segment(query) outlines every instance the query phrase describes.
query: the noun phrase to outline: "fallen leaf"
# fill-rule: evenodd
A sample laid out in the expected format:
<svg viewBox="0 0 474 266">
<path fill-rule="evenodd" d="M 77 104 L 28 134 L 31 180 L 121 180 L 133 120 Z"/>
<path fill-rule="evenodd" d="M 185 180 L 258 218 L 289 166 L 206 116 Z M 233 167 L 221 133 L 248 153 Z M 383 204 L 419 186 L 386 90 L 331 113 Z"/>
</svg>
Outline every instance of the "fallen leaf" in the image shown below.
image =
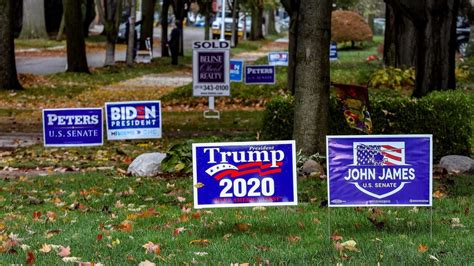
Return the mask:
<svg viewBox="0 0 474 266">
<path fill-rule="evenodd" d="M 128 233 L 132 232 L 133 228 L 132 224 L 128 221 L 126 220 L 124 221 L 117 226 L 118 230 L 124 232 L 128 232 Z"/>
<path fill-rule="evenodd" d="M 234 225 L 236 226 L 235 227 L 238 231 L 243 232 L 249 231 L 249 230 L 251 226 L 249 223 L 238 223 Z"/>
<path fill-rule="evenodd" d="M 416 206 L 414 207 L 408 211 L 410 212 L 408 213 L 418 213 L 419 211 L 419 210 Z"/>
<path fill-rule="evenodd" d="M 98 234 L 96 238 L 99 242 L 100 241 L 103 239 L 103 235 L 102 234 Z"/>
<path fill-rule="evenodd" d="M 439 199 L 445 196 L 445 193 L 441 192 L 443 191 L 438 190 L 434 192 L 433 195 L 434 198 Z"/>
<path fill-rule="evenodd" d="M 105 266 L 102 263 L 98 262 L 78 262 L 78 266 Z"/>
<path fill-rule="evenodd" d="M 41 212 L 37 211 L 33 212 L 33 219 L 34 221 L 38 221 L 41 216 Z"/>
<path fill-rule="evenodd" d="M 156 266 L 156 264 L 147 260 L 140 262 L 138 266 Z"/>
<path fill-rule="evenodd" d="M 204 256 L 209 254 L 206 252 L 194 252 L 195 255 L 200 256 Z"/>
<path fill-rule="evenodd" d="M 201 217 L 201 213 L 199 212 L 195 212 L 197 213 L 193 213 L 192 216 L 194 219 L 199 220 Z"/>
<path fill-rule="evenodd" d="M 258 249 L 258 250 L 265 251 L 269 251 L 271 248 L 268 246 L 263 245 L 259 245 L 254 247 Z"/>
<path fill-rule="evenodd" d="M 204 187 L 204 184 L 200 182 L 199 182 L 195 184 L 194 187 L 199 189 L 200 188 Z"/>
<path fill-rule="evenodd" d="M 225 234 L 223 237 L 224 240 L 226 241 L 233 235 L 229 233 L 230 234 Z"/>
<path fill-rule="evenodd" d="M 180 234 L 185 231 L 185 228 L 184 227 L 181 227 L 174 229 L 173 234 L 174 237 Z"/>
<path fill-rule="evenodd" d="M 71 253 L 70 248 L 69 246 L 65 247 L 64 246 L 60 246 L 59 251 L 57 255 L 60 255 L 58 256 L 65 258 L 63 257 L 68 257 Z"/>
<path fill-rule="evenodd" d="M 434 261 L 436 262 L 440 262 L 438 261 L 440 260 L 433 255 L 429 255 L 429 258 Z"/>
<path fill-rule="evenodd" d="M 331 234 L 331 237 L 330 237 L 332 241 L 340 241 L 344 238 L 337 233 L 339 232 L 334 232 L 332 236 Z"/>
<path fill-rule="evenodd" d="M 262 206 L 257 206 L 252 209 L 254 211 L 266 211 L 266 208 Z"/>
<path fill-rule="evenodd" d="M 35 257 L 34 253 L 30 251 L 30 252 L 27 253 L 27 257 L 26 264 L 31 265 L 33 265 L 35 262 Z"/>
<path fill-rule="evenodd" d="M 292 243 L 295 243 L 301 240 L 301 237 L 292 235 L 291 235 L 287 237 L 287 240 Z"/>
<path fill-rule="evenodd" d="M 55 221 L 57 216 L 55 212 L 49 211 L 46 213 L 47 221 L 55 222 L 53 221 Z"/>
<path fill-rule="evenodd" d="M 186 201 L 186 198 L 179 196 L 177 198 L 178 202 L 182 202 L 181 203 Z"/>
<path fill-rule="evenodd" d="M 21 244 L 20 247 L 23 251 L 26 251 L 30 249 L 31 247 L 30 246 L 25 244 Z"/>
<path fill-rule="evenodd" d="M 153 253 L 157 255 L 160 255 L 161 251 L 160 244 L 156 244 L 150 241 L 148 242 L 142 246 L 142 247 L 146 249 L 146 253 Z"/>
<path fill-rule="evenodd" d="M 63 257 L 62 260 L 64 262 L 68 262 L 79 263 L 81 260 L 81 258 L 77 257 Z"/>
<path fill-rule="evenodd" d="M 51 245 L 44 243 L 46 244 L 43 244 L 41 248 L 39 250 L 40 252 L 45 253 L 49 253 L 52 249 Z"/>
<path fill-rule="evenodd" d="M 464 225 L 460 223 L 460 218 L 456 217 L 454 218 L 452 218 L 451 221 L 451 227 L 454 228 L 463 228 L 464 226 Z"/>
<path fill-rule="evenodd" d="M 112 246 L 116 246 L 120 244 L 121 243 L 119 239 L 117 237 L 116 239 L 112 241 Z"/>
<path fill-rule="evenodd" d="M 199 240 L 194 240 L 190 241 L 190 244 L 198 244 L 204 246 L 205 246 L 209 245 L 210 241 L 207 239 L 197 239 Z"/>
<path fill-rule="evenodd" d="M 426 245 L 420 244 L 417 248 L 418 252 L 423 253 L 427 251 L 428 250 L 428 246 Z"/>
<path fill-rule="evenodd" d="M 62 231 L 59 229 L 54 229 L 56 230 L 51 230 L 47 232 L 46 231 L 46 235 L 45 237 L 49 239 L 50 238 L 54 236 L 55 235 L 59 234 Z"/>
<path fill-rule="evenodd" d="M 189 221 L 189 216 L 185 214 L 181 215 L 179 218 L 180 222 L 185 222 Z"/>
<path fill-rule="evenodd" d="M 358 252 L 360 251 L 356 248 L 357 243 L 355 242 L 357 241 L 352 240 L 348 240 L 348 241 L 341 243 L 341 246 L 346 250 Z"/>
</svg>

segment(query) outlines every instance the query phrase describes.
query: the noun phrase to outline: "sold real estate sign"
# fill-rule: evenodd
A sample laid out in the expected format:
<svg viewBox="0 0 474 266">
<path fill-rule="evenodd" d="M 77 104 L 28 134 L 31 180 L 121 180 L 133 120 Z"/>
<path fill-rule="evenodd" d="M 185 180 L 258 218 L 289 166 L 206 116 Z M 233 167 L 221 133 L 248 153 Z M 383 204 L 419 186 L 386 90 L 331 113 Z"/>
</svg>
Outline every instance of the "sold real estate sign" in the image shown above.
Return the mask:
<svg viewBox="0 0 474 266">
<path fill-rule="evenodd" d="M 432 206 L 432 135 L 375 135 L 373 136 L 327 136 L 328 200 L 330 207 L 358 206 Z"/>
<path fill-rule="evenodd" d="M 193 44 L 193 96 L 230 96 L 229 64 L 230 56 L 230 42 L 226 41 L 195 41 Z"/>
<path fill-rule="evenodd" d="M 103 125 L 102 108 L 67 108 L 63 109 L 43 109 L 43 134 L 44 146 L 68 147 L 69 146 L 95 146 L 103 144 Z"/>
<path fill-rule="evenodd" d="M 107 123 L 107 140 L 139 139 L 161 138 L 162 134 L 161 119 L 161 101 L 132 101 L 130 102 L 110 102 L 105 104 Z"/>
<path fill-rule="evenodd" d="M 295 145 L 294 141 L 270 141 L 268 142 L 241 142 L 219 143 L 203 143 L 193 144 L 192 150 L 193 154 L 194 208 L 234 207 L 297 205 L 297 199 Z"/>
</svg>

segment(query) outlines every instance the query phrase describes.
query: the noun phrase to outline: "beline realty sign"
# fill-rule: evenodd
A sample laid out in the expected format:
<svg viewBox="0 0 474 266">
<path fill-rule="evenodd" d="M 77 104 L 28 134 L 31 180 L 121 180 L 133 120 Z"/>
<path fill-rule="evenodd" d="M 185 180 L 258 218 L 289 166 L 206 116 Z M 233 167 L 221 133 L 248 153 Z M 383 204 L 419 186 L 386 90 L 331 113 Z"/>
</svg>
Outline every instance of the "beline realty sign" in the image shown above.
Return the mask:
<svg viewBox="0 0 474 266">
<path fill-rule="evenodd" d="M 110 102 L 105 104 L 106 109 L 107 127 L 107 139 L 110 140 L 137 139 L 142 139 L 161 138 L 162 134 L 161 119 L 161 105 L 160 101 L 134 101 L 130 102 Z"/>
<path fill-rule="evenodd" d="M 219 143 L 201 143 L 192 145 L 193 157 L 194 208 L 233 207 L 297 205 L 297 200 L 295 141 L 269 141 L 267 142 L 241 142 Z"/>
<path fill-rule="evenodd" d="M 380 135 L 378 136 L 327 136 L 328 192 L 329 207 L 362 206 L 432 206 L 432 135 Z"/>
<path fill-rule="evenodd" d="M 72 108 L 68 109 L 43 109 L 43 134 L 44 146 L 68 147 L 69 146 L 95 146 L 103 144 L 103 123 L 102 108 Z"/>
<path fill-rule="evenodd" d="M 229 64 L 230 42 L 226 41 L 197 41 L 193 43 L 193 96 L 230 96 Z"/>
</svg>

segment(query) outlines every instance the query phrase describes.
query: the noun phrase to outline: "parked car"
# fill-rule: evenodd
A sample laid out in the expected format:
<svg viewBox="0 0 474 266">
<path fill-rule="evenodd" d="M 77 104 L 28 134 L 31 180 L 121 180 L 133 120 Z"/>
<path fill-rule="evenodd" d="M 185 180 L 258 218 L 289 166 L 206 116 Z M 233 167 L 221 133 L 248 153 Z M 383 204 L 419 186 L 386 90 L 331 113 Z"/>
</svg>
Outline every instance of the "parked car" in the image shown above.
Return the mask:
<svg viewBox="0 0 474 266">
<path fill-rule="evenodd" d="M 221 12 L 217 12 L 215 21 L 212 24 L 212 38 L 214 39 L 218 39 L 220 38 L 221 26 Z M 230 38 L 232 34 L 232 23 L 233 21 L 231 12 L 225 12 L 224 26 L 225 30 L 224 34 L 226 38 Z M 237 24 L 238 30 L 238 36 L 239 38 L 243 37 L 243 20 L 242 22 L 243 17 L 240 17 Z"/>
<path fill-rule="evenodd" d="M 463 58 L 466 54 L 466 50 L 469 42 L 470 36 L 470 25 L 468 19 L 465 17 L 459 16 L 457 17 L 456 26 L 456 35 L 457 39 L 456 40 L 457 50 Z"/>
<path fill-rule="evenodd" d="M 119 25 L 119 26 L 117 38 L 117 43 L 126 43 L 128 39 L 127 32 L 128 34 L 127 27 L 128 23 L 124 22 Z M 135 24 L 135 30 L 137 33 L 137 40 L 141 39 L 140 38 L 141 25 L 141 21 L 137 21 Z"/>
</svg>

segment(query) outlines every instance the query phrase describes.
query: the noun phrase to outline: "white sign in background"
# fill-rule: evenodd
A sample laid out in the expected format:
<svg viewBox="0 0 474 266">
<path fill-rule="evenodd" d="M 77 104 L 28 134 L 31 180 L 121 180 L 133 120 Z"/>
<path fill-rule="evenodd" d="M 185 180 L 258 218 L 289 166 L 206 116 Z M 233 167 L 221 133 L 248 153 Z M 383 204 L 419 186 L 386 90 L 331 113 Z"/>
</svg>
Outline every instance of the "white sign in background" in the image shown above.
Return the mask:
<svg viewBox="0 0 474 266">
<path fill-rule="evenodd" d="M 230 96 L 230 80 L 229 75 L 230 53 L 230 41 L 195 41 L 193 44 L 193 96 Z"/>
</svg>

